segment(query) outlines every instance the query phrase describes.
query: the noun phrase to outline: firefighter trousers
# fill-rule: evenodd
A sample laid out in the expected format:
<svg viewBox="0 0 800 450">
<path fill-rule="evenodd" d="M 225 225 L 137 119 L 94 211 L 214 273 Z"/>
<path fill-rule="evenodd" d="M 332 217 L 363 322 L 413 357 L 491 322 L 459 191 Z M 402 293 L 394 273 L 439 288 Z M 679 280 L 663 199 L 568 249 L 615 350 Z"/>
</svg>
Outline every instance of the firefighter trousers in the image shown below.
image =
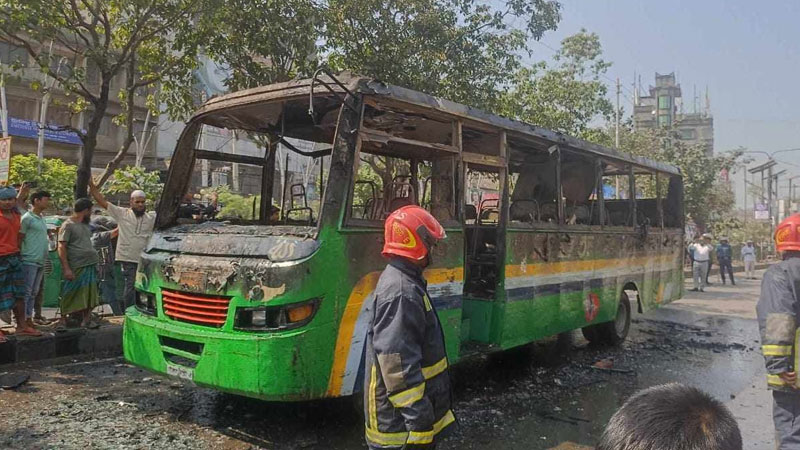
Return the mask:
<svg viewBox="0 0 800 450">
<path fill-rule="evenodd" d="M 778 391 L 773 391 L 773 416 L 776 433 L 776 449 L 781 450 L 793 450 L 800 449 L 800 394 Z"/>
</svg>

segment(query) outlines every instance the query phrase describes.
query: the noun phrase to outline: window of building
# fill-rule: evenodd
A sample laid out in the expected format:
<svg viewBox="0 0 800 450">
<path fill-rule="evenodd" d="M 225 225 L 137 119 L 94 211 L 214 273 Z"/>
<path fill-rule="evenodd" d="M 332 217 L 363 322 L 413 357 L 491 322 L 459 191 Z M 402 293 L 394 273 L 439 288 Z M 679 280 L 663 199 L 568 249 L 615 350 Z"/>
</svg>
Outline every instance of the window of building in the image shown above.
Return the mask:
<svg viewBox="0 0 800 450">
<path fill-rule="evenodd" d="M 6 42 L 0 42 L 0 63 L 7 65 L 19 64 L 23 66 L 27 66 L 28 56 L 27 51 L 22 48 Z"/>
<path fill-rule="evenodd" d="M 97 65 L 92 60 L 87 61 L 86 74 L 86 82 L 89 86 L 96 87 L 100 84 L 100 77 L 101 79 L 100 71 Z"/>
<path fill-rule="evenodd" d="M 659 115 L 658 118 L 658 125 L 661 127 L 668 127 L 670 124 L 670 116 L 668 115 Z"/>
<path fill-rule="evenodd" d="M 669 110 L 671 107 L 671 98 L 667 95 L 662 95 L 658 97 L 658 108 L 662 110 Z"/>
<path fill-rule="evenodd" d="M 9 96 L 7 99 L 7 105 L 9 113 L 9 117 L 12 117 L 27 120 L 39 120 L 35 117 L 36 107 L 36 103 L 33 101 Z"/>
<path fill-rule="evenodd" d="M 680 138 L 686 140 L 691 140 L 696 139 L 697 135 L 697 130 L 693 129 L 680 129 L 678 130 L 679 136 Z"/>
<path fill-rule="evenodd" d="M 72 115 L 71 111 L 67 108 L 63 106 L 51 104 L 48 107 L 46 117 L 46 123 L 51 125 L 60 126 L 70 126 L 72 119 Z"/>
</svg>

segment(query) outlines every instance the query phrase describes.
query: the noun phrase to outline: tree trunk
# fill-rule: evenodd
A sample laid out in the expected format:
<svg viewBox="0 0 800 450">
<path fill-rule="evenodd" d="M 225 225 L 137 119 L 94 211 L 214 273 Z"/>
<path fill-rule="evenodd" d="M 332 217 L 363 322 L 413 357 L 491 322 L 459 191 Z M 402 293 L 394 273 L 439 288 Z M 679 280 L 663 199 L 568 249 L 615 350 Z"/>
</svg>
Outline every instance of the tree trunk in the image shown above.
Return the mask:
<svg viewBox="0 0 800 450">
<path fill-rule="evenodd" d="M 83 146 L 80 150 L 77 171 L 77 177 L 74 189 L 74 195 L 75 199 L 87 197 L 88 185 L 89 177 L 91 177 L 91 170 L 94 153 L 97 143 L 97 137 L 101 123 L 108 106 L 111 78 L 111 74 L 103 74 L 102 84 L 98 101 L 95 105 L 83 139 Z"/>
</svg>

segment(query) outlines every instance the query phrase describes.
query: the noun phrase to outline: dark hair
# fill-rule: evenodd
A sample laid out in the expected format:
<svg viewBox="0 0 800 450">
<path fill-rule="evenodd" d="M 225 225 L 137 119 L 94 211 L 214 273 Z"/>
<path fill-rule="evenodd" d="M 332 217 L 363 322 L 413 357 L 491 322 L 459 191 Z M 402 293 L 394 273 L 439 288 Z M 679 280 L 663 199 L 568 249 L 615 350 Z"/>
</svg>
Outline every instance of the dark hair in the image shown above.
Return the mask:
<svg viewBox="0 0 800 450">
<path fill-rule="evenodd" d="M 91 200 L 88 200 L 90 199 L 83 197 L 85 198 L 80 198 L 75 201 L 73 209 L 75 213 L 83 212 L 84 211 L 90 208 L 91 208 L 92 204 Z"/>
<path fill-rule="evenodd" d="M 651 449 L 672 450 L 684 449 L 703 450 L 742 450 L 742 440 L 738 425 L 729 410 L 720 402 L 697 388 L 674 383 L 652 387 L 641 391 L 632 396 L 611 418 L 596 449 L 601 450 L 647 450 Z"/>
<path fill-rule="evenodd" d="M 43 198 L 48 198 L 52 197 L 50 193 L 42 190 L 43 191 L 38 191 L 33 193 L 31 196 L 31 200 L 32 204 L 35 200 L 39 200 Z"/>
</svg>

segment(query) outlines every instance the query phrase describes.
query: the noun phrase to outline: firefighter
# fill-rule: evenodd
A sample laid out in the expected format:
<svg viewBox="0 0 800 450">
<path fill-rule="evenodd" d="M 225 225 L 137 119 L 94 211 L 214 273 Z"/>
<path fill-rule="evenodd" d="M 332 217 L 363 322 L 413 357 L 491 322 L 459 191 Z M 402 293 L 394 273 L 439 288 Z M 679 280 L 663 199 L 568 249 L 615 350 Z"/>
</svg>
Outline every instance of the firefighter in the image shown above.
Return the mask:
<svg viewBox="0 0 800 450">
<path fill-rule="evenodd" d="M 798 291 L 800 284 L 800 214 L 794 214 L 779 224 L 774 235 L 776 246 L 782 257 L 782 261 L 770 267 L 763 276 L 760 298 L 757 307 L 757 312 L 762 344 L 762 352 L 765 359 L 768 386 L 773 392 L 773 417 L 779 449 L 800 449 L 800 391 L 797 387 L 797 368 L 791 357 L 798 351 L 797 332 L 798 327 L 797 320 L 800 304 L 798 300 Z"/>
<path fill-rule="evenodd" d="M 379 279 L 370 305 L 365 366 L 364 402 L 367 445 L 372 449 L 396 448 L 413 449 L 432 449 L 455 420 L 451 407 L 450 379 L 441 324 L 426 289 L 427 285 L 422 270 L 431 263 L 430 251 L 437 241 L 445 238 L 445 231 L 432 215 L 419 206 L 409 205 L 393 211 L 385 221 L 383 256 L 390 259 Z"/>
</svg>

